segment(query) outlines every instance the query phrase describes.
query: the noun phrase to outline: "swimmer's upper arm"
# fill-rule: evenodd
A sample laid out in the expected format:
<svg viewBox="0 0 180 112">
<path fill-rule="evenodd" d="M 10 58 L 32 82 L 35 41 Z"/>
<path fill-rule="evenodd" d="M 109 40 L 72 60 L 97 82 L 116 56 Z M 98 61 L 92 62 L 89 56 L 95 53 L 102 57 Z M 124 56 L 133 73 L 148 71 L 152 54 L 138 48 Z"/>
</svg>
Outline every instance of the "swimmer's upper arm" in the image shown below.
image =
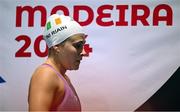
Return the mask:
<svg viewBox="0 0 180 112">
<path fill-rule="evenodd" d="M 51 105 L 53 101 L 54 94 L 56 90 L 56 84 L 51 82 L 54 82 L 54 79 L 52 78 L 52 74 L 48 73 L 47 71 L 37 70 L 33 75 L 33 76 L 30 82 L 29 93 L 29 109 L 30 111 L 35 110 L 39 110 L 43 111 L 42 110 L 46 111 L 50 110 L 51 106 Z"/>
</svg>

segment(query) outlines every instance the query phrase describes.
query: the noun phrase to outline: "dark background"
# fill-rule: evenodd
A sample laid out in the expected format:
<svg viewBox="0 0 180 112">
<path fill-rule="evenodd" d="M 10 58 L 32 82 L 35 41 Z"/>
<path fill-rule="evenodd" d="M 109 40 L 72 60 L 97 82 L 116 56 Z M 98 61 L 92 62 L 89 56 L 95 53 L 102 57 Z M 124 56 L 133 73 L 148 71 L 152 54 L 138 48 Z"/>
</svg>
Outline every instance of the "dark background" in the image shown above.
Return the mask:
<svg viewBox="0 0 180 112">
<path fill-rule="evenodd" d="M 180 110 L 180 66 L 176 71 L 164 85 L 151 97 L 142 105 L 138 108 L 137 107 L 136 111 L 164 111 L 162 110 L 167 111 L 173 111 L 173 110 L 175 111 Z"/>
</svg>

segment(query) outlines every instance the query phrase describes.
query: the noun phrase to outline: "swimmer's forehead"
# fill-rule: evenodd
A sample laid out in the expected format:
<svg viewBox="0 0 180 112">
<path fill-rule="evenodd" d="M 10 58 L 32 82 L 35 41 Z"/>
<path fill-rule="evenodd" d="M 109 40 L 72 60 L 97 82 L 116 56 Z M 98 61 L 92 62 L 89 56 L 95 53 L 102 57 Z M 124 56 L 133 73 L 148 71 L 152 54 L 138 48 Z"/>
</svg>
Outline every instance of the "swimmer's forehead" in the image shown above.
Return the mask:
<svg viewBox="0 0 180 112">
<path fill-rule="evenodd" d="M 85 36 L 87 35 L 84 34 L 76 34 L 72 36 L 68 39 L 68 40 L 72 42 L 72 43 L 76 42 L 80 42 L 80 41 L 84 43 L 87 42 L 85 40 Z"/>
</svg>

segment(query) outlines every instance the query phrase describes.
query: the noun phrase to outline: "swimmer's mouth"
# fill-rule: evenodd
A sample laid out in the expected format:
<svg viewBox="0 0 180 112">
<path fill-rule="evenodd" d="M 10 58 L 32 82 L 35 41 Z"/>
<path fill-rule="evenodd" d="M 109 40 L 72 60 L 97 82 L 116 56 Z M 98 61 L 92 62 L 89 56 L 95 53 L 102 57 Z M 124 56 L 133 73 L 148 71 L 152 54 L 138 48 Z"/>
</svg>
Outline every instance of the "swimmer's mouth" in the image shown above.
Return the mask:
<svg viewBox="0 0 180 112">
<path fill-rule="evenodd" d="M 77 59 L 76 63 L 77 62 L 79 62 L 80 63 L 82 59 L 83 58 Z"/>
</svg>

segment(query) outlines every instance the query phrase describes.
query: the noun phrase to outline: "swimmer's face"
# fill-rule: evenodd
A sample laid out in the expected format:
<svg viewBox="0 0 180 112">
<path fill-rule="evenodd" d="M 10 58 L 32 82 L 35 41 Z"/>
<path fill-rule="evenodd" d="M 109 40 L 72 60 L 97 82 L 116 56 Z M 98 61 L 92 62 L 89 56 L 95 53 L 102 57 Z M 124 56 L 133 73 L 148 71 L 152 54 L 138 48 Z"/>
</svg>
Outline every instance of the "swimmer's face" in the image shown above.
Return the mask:
<svg viewBox="0 0 180 112">
<path fill-rule="evenodd" d="M 83 34 L 77 34 L 75 35 L 74 35 L 69 38 L 67 38 L 69 39 L 65 41 L 63 46 L 59 46 L 60 52 L 59 59 L 62 66 L 67 70 L 75 70 L 79 69 L 79 66 L 82 59 L 84 53 L 83 48 L 84 45 L 86 41 L 85 40 L 85 35 Z"/>
</svg>

